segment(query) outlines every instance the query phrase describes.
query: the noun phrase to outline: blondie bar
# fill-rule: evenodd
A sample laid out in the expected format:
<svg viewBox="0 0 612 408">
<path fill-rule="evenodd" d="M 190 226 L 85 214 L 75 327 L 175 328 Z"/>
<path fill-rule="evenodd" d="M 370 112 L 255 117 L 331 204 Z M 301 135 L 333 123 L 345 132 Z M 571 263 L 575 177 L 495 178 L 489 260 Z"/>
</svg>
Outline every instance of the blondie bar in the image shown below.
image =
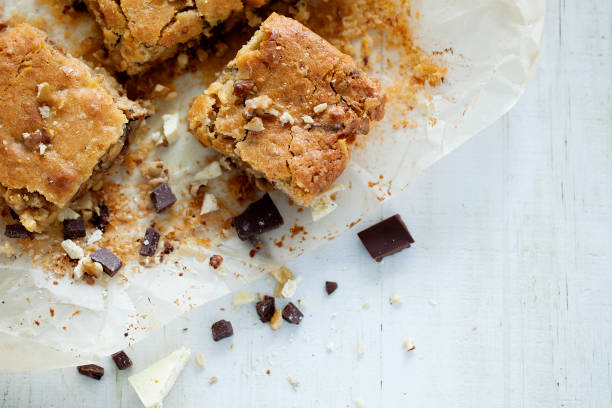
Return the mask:
<svg viewBox="0 0 612 408">
<path fill-rule="evenodd" d="M 30 232 L 40 232 L 55 220 L 59 212 L 91 187 L 98 179 L 120 156 L 129 132 L 146 113 L 141 106 L 125 97 L 118 83 L 102 71 L 93 70 L 81 61 L 61 53 L 46 37 L 44 33 L 26 23 L 0 30 L 0 102 L 0 197 L 19 217 L 20 222 Z"/>
<path fill-rule="evenodd" d="M 344 170 L 349 159 L 349 144 L 359 134 L 368 134 L 371 121 L 381 120 L 384 115 L 385 98 L 378 81 L 359 70 L 354 60 L 296 21 L 274 13 L 262 25 L 260 29 L 228 65 L 217 80 L 200 96 L 195 99 L 189 113 L 189 127 L 202 144 L 212 147 L 238 164 L 257 178 L 265 180 L 283 191 L 298 204 L 308 206 L 321 193 L 326 191 Z"/>
<path fill-rule="evenodd" d="M 263 6 L 269 0 L 113 0 L 84 0 L 87 6 L 102 29 L 105 45 L 109 52 L 110 60 L 117 70 L 133 75 L 147 70 L 156 63 L 172 57 L 182 48 L 190 45 L 199 44 L 200 36 L 211 37 L 213 28 L 249 10 Z"/>
</svg>

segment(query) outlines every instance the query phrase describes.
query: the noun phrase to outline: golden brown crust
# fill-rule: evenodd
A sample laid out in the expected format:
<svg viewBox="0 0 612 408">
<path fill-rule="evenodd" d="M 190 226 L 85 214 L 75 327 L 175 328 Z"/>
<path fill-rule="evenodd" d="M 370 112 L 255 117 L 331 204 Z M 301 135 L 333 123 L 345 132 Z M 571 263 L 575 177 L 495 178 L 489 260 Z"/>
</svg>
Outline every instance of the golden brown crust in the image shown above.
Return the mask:
<svg viewBox="0 0 612 408">
<path fill-rule="evenodd" d="M 42 32 L 25 23 L 0 32 L 0 101 L 3 107 L 0 111 L 0 194 L 21 217 L 23 225 L 30 230 L 38 231 L 53 218 L 55 212 L 68 204 L 90 179 L 94 170 L 105 157 L 113 158 L 117 155 L 129 117 L 136 118 L 142 113 L 137 105 L 123 97 L 116 88 L 111 92 L 106 88 L 117 86 L 114 82 L 105 79 L 103 75 L 96 75 L 81 61 L 64 55 L 48 42 Z"/>
<path fill-rule="evenodd" d="M 206 92 L 195 100 L 189 112 L 189 127 L 202 143 L 215 149 L 238 162 L 256 175 L 266 179 L 285 192 L 300 204 L 309 205 L 316 196 L 329 188 L 346 167 L 349 158 L 346 142 L 350 142 L 358 134 L 368 133 L 370 120 L 381 120 L 384 115 L 385 98 L 378 82 L 359 70 L 352 59 L 294 20 L 274 14 L 266 20 L 250 42 L 242 48 L 217 81 L 210 86 Z"/>
<path fill-rule="evenodd" d="M 155 63 L 172 57 L 183 47 L 193 44 L 198 44 L 198 40 L 201 35 L 210 33 L 211 28 L 229 19 L 233 15 L 242 11 L 246 7 L 255 8 L 263 6 L 269 0 L 245 0 L 244 5 L 242 0 L 84 0 L 102 29 L 105 45 L 109 52 L 110 60 L 117 70 L 126 72 L 131 75 L 140 73 L 148 69 Z"/>
</svg>

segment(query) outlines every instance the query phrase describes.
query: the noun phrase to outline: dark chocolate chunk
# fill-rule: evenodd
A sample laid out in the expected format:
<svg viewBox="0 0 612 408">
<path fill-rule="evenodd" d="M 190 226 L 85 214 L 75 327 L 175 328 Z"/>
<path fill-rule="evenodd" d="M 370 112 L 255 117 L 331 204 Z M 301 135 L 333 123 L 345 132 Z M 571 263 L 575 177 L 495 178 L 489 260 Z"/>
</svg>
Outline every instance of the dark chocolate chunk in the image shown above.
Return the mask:
<svg viewBox="0 0 612 408">
<path fill-rule="evenodd" d="M 150 257 L 154 255 L 156 251 L 159 241 L 160 235 L 155 229 L 151 228 L 147 228 L 140 248 L 139 254 L 142 256 L 146 256 Z"/>
<path fill-rule="evenodd" d="M 111 355 L 111 356 L 119 370 L 123 370 L 132 366 L 132 362 L 128 355 L 122 350 Z"/>
<path fill-rule="evenodd" d="M 23 225 L 19 224 L 7 224 L 5 227 L 5 236 L 9 238 L 28 238 L 32 236 L 32 233 L 26 229 Z"/>
<path fill-rule="evenodd" d="M 331 295 L 338 287 L 338 286 L 337 282 L 326 281 L 325 284 L 325 289 L 328 295 Z"/>
<path fill-rule="evenodd" d="M 264 299 L 256 303 L 255 308 L 256 306 L 256 311 L 260 318 L 261 322 L 265 323 L 270 321 L 275 311 L 275 301 L 274 297 L 268 296 L 264 296 Z"/>
<path fill-rule="evenodd" d="M 96 211 L 95 211 L 91 220 L 92 224 L 102 231 L 102 232 L 106 232 L 106 230 L 110 222 L 110 212 L 108 207 L 104 204 L 99 204 Z"/>
<path fill-rule="evenodd" d="M 220 320 L 213 324 L 211 328 L 212 332 L 213 340 L 218 341 L 225 338 L 233 336 L 233 330 L 231 322 L 224 320 Z"/>
<path fill-rule="evenodd" d="M 165 254 L 169 254 L 174 251 L 174 246 L 168 241 L 164 241 L 164 245 L 163 252 Z"/>
<path fill-rule="evenodd" d="M 100 380 L 104 374 L 104 368 L 94 364 L 87 364 L 89 365 L 85 365 L 79 366 L 77 368 L 79 373 L 85 376 L 98 380 Z"/>
<path fill-rule="evenodd" d="M 283 319 L 289 323 L 299 325 L 304 316 L 298 308 L 294 304 L 290 302 L 285 307 L 282 312 Z"/>
<path fill-rule="evenodd" d="M 177 200 L 176 196 L 172 192 L 168 183 L 163 183 L 157 187 L 152 191 L 150 196 L 156 211 L 158 213 L 162 212 L 172 206 Z"/>
<path fill-rule="evenodd" d="M 70 239 L 81 238 L 86 236 L 86 228 L 84 220 L 81 218 L 76 219 L 67 219 L 63 221 L 63 235 L 64 239 Z"/>
<path fill-rule="evenodd" d="M 116 274 L 118 270 L 122 267 L 122 261 L 115 255 L 106 248 L 101 248 L 96 251 L 89 256 L 92 260 L 101 264 L 105 273 L 112 277 Z"/>
<path fill-rule="evenodd" d="M 280 227 L 284 222 L 282 217 L 274 203 L 267 193 L 259 200 L 250 204 L 242 214 L 233 218 L 232 223 L 237 232 L 239 238 L 244 241 L 251 237 Z"/>
<path fill-rule="evenodd" d="M 211 256 L 209 261 L 209 265 L 215 269 L 219 268 L 221 265 L 223 261 L 223 257 L 220 255 L 216 255 L 216 254 Z"/>
<path fill-rule="evenodd" d="M 373 259 L 379 262 L 385 257 L 396 253 L 411 246 L 415 242 L 410 234 L 399 214 L 393 216 L 358 233 L 360 240 Z"/>
<path fill-rule="evenodd" d="M 19 220 L 20 218 L 18 214 L 11 208 L 9 208 L 9 212 L 12 219 L 15 220 Z"/>
<path fill-rule="evenodd" d="M 248 95 L 254 87 L 254 82 L 249 80 L 239 80 L 234 83 L 233 95 L 240 97 L 244 97 L 248 96 Z"/>
</svg>

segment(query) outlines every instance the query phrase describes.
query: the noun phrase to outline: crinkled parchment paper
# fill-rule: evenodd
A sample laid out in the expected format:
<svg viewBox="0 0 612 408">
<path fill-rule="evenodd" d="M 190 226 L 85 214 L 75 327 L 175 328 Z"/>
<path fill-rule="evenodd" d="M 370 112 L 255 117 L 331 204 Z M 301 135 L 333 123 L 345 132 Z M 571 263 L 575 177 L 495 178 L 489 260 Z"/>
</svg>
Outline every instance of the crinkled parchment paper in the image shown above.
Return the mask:
<svg viewBox="0 0 612 408">
<path fill-rule="evenodd" d="M 446 50 L 440 60 L 449 69 L 444 84 L 428 91 L 433 97 L 422 104 L 428 108 L 412 111 L 410 120 L 418 126 L 395 130 L 390 122 L 377 126 L 361 146 L 353 150 L 351 163 L 338 182 L 348 188 L 337 193 L 336 203 L 341 209 L 314 224 L 308 211 L 298 212 L 281 193 L 272 195 L 285 219 L 285 226 L 263 237 L 264 248 L 253 258 L 248 257 L 250 246 L 233 237 L 215 241 L 212 246 L 183 252 L 179 262 L 165 263 L 137 271 L 128 265 L 123 269 L 126 279 L 110 279 L 92 286 L 64 277 L 54 283 L 47 272 L 32 267 L 27 257 L 0 258 L 0 370 L 38 369 L 69 366 L 97 360 L 138 340 L 190 309 L 232 291 L 266 271 L 340 234 L 385 199 L 404 188 L 420 172 L 493 122 L 510 109 L 525 89 L 537 66 L 544 20 L 545 0 L 414 0 L 411 7 L 421 15 L 413 22 L 418 45 L 429 52 Z M 180 112 L 180 140 L 159 154 L 169 168 L 173 189 L 183 192 L 185 180 L 199 169 L 197 162 L 210 154 L 187 133 L 185 119 L 190 101 L 207 87 L 199 79 L 186 75 L 177 81 L 178 98 L 160 105 L 160 111 L 146 122 L 151 132 L 161 129 L 161 113 Z M 46 13 L 47 9 L 33 0 L 5 1 L 4 18 L 17 11 L 32 18 Z M 70 41 L 64 31 L 76 29 L 55 23 L 49 29 L 51 38 L 70 49 Z M 383 64 L 373 72 L 387 87 L 401 74 Z M 204 258 L 213 253 L 223 254 L 226 274 L 222 276 L 210 267 Z M 292 239 L 290 228 L 296 225 L 304 226 L 308 234 L 298 234 Z M 394 58 L 391 50 L 379 50 L 386 58 Z M 286 238 L 282 247 L 274 245 L 284 234 Z M 79 35 L 74 32 L 69 38 L 78 39 Z M 81 22 L 81 28 L 86 29 L 88 22 Z M 121 181 L 129 188 L 130 179 Z M 0 237 L 0 246 L 7 241 Z"/>
</svg>

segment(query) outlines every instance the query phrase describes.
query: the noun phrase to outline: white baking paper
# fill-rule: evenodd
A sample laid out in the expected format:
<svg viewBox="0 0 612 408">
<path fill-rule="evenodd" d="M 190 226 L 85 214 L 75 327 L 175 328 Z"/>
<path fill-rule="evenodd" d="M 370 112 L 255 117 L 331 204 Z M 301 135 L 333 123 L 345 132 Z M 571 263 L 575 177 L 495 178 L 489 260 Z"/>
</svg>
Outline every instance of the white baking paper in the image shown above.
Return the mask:
<svg viewBox="0 0 612 408">
<path fill-rule="evenodd" d="M 272 195 L 285 219 L 285 226 L 266 236 L 264 249 L 251 260 L 248 245 L 235 238 L 220 239 L 213 248 L 193 249 L 195 257 L 184 251 L 179 265 L 171 263 L 134 272 L 125 266 L 127 280 L 107 279 L 101 284 L 90 286 L 66 277 L 53 284 L 47 273 L 32 267 L 27 258 L 0 258 L 0 370 L 10 371 L 64 367 L 98 360 L 141 339 L 186 311 L 233 291 L 245 283 L 342 233 L 381 202 L 402 189 L 422 171 L 497 119 L 513 106 L 524 91 L 537 66 L 544 22 L 545 0 L 413 0 L 411 9 L 420 11 L 420 18 L 413 23 L 419 46 L 427 51 L 453 49 L 453 53 L 445 53 L 440 59 L 448 69 L 445 84 L 429 91 L 434 96 L 430 108 L 415 112 L 411 119 L 420 126 L 395 131 L 389 122 L 376 127 L 373 133 L 360 148 L 353 150 L 351 163 L 337 183 L 348 187 L 337 193 L 336 203 L 340 209 L 314 224 L 308 211 L 298 212 L 281 193 Z M 202 168 L 196 162 L 209 154 L 186 130 L 185 116 L 191 100 L 207 87 L 198 79 L 188 75 L 177 81 L 178 99 L 160 105 L 160 111 L 146 123 L 152 132 L 162 129 L 161 113 L 180 112 L 179 140 L 159 154 L 171 171 L 172 188 L 184 189 L 186 180 Z M 5 0 L 4 19 L 17 11 L 28 17 L 45 14 L 48 10 L 34 0 Z M 70 41 L 80 39 L 76 31 L 67 39 L 64 31 L 76 29 L 53 23 L 49 28 L 51 38 L 70 49 Z M 199 259 L 214 252 L 224 255 L 224 277 Z M 398 73 L 385 69 L 374 73 L 388 86 Z M 309 235 L 299 234 L 292 240 L 290 228 L 296 224 L 304 226 Z M 284 235 L 286 239 L 281 247 L 270 244 Z M 381 50 L 386 57 L 393 57 L 389 50 Z M 87 30 L 88 23 L 83 21 L 81 29 Z M 0 247 L 7 242 L 0 237 Z M 185 273 L 177 279 L 179 269 Z M 370 187 L 367 182 L 380 182 Z M 128 187 L 131 180 L 122 180 Z"/>
</svg>

